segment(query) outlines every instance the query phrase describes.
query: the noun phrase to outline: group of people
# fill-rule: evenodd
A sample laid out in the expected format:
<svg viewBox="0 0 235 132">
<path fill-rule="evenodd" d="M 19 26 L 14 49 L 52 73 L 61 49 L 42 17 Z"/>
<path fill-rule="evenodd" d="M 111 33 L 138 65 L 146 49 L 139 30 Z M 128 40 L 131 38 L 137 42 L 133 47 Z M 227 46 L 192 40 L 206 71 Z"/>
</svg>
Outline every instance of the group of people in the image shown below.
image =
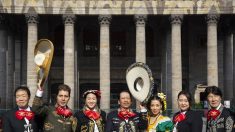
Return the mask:
<svg viewBox="0 0 235 132">
<path fill-rule="evenodd" d="M 106 116 L 105 112 L 99 108 L 98 104 L 102 94 L 97 90 L 89 90 L 83 93 L 83 97 L 85 101 L 85 104 L 83 108 L 74 114 L 67 104 L 70 98 L 70 94 L 71 90 L 69 86 L 62 84 L 58 88 L 56 95 L 56 105 L 45 105 L 42 100 L 44 88 L 38 87 L 33 103 L 32 108 L 28 105 L 30 97 L 30 92 L 27 86 L 20 86 L 15 91 L 15 96 L 17 107 L 4 114 L 3 119 L 3 132 L 38 132 L 42 131 L 51 132 L 143 132 L 203 132 L 203 118 L 206 118 L 205 131 L 208 132 L 229 132 L 233 131 L 234 120 L 232 115 L 228 109 L 224 107 L 221 102 L 222 98 L 222 92 L 218 87 L 212 86 L 206 88 L 205 92 L 210 109 L 202 114 L 191 109 L 192 98 L 189 92 L 185 91 L 181 91 L 178 95 L 178 100 L 179 112 L 175 113 L 172 118 L 163 115 L 163 111 L 166 110 L 166 96 L 161 93 L 154 95 L 152 95 L 145 106 L 140 105 L 140 113 L 130 109 L 133 101 L 129 91 L 121 91 L 118 97 L 119 109 L 112 111 Z"/>
</svg>

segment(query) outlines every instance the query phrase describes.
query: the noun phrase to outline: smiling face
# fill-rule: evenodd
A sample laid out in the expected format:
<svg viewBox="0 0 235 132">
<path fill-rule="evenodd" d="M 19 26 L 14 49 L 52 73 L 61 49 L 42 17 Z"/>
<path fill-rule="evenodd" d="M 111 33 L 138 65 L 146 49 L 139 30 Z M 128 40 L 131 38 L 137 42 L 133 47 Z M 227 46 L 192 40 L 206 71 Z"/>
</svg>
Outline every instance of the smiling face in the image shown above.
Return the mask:
<svg viewBox="0 0 235 132">
<path fill-rule="evenodd" d="M 151 100 L 150 109 L 153 115 L 155 115 L 155 116 L 159 114 L 162 108 L 162 106 L 159 100 L 153 99 L 155 100 Z"/>
<path fill-rule="evenodd" d="M 67 106 L 67 104 L 70 98 L 69 93 L 68 91 L 61 90 L 58 92 L 57 99 L 57 105 L 62 106 L 62 107 Z"/>
<path fill-rule="evenodd" d="M 221 96 L 210 93 L 211 94 L 208 94 L 207 98 L 208 102 L 212 109 L 213 108 L 217 108 L 220 104 L 222 99 Z"/>
<path fill-rule="evenodd" d="M 127 92 L 121 92 L 120 94 L 120 98 L 118 102 L 120 104 L 120 108 L 123 109 L 129 109 L 131 105 L 132 101 L 131 100 L 130 94 Z"/>
<path fill-rule="evenodd" d="M 85 105 L 90 109 L 94 109 L 96 107 L 97 103 L 97 98 L 95 94 L 91 93 L 90 93 L 88 94 L 87 95 L 85 101 Z"/>
<path fill-rule="evenodd" d="M 183 94 L 181 94 L 178 99 L 178 106 L 181 111 L 187 111 L 190 107 L 189 101 L 188 101 L 187 97 Z"/>
<path fill-rule="evenodd" d="M 18 90 L 15 95 L 16 97 L 16 103 L 18 107 L 24 109 L 28 107 L 29 97 L 29 96 L 25 90 Z"/>
</svg>

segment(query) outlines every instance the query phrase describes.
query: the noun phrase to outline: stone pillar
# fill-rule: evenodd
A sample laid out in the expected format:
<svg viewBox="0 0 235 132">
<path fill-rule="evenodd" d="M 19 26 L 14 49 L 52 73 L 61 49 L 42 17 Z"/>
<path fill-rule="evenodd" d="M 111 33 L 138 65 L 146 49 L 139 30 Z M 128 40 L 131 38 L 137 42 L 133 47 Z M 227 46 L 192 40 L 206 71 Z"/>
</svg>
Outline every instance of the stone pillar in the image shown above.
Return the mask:
<svg viewBox="0 0 235 132">
<path fill-rule="evenodd" d="M 102 96 L 101 95 L 100 105 L 101 109 L 106 110 L 104 111 L 108 112 L 110 108 L 110 37 L 109 39 L 110 35 L 109 27 L 111 20 L 111 16 L 107 15 L 100 15 L 98 19 L 99 19 L 100 27 L 100 89 Z"/>
<path fill-rule="evenodd" d="M 27 14 L 25 15 L 28 26 L 27 43 L 27 85 L 29 88 L 31 93 L 31 97 L 32 97 L 29 102 L 29 105 L 32 105 L 33 99 L 35 95 L 37 87 L 37 81 L 36 64 L 34 62 L 34 49 L 38 39 L 38 31 L 37 27 L 38 21 L 38 15 L 36 14 Z"/>
<path fill-rule="evenodd" d="M 64 38 L 64 84 L 69 85 L 71 89 L 70 100 L 68 104 L 68 106 L 72 109 L 74 109 L 74 92 L 75 78 L 74 80 L 75 74 L 75 68 L 74 51 L 74 25 L 76 17 L 75 15 L 63 15 L 64 25 L 65 25 Z"/>
<path fill-rule="evenodd" d="M 231 27 L 227 26 L 226 30 L 227 28 L 229 31 L 225 34 L 224 49 L 224 64 L 223 62 L 224 66 L 224 100 L 232 100 L 233 96 L 233 35 L 231 31 L 229 29 Z"/>
<path fill-rule="evenodd" d="M 146 50 L 145 33 L 145 25 L 147 18 L 147 16 L 145 15 L 135 15 L 136 29 L 136 62 L 141 62 L 146 63 Z M 139 110 L 141 109 L 139 107 L 140 103 L 139 101 L 136 101 L 136 109 Z"/>
<path fill-rule="evenodd" d="M 6 107 L 7 109 L 11 109 L 13 106 L 13 102 L 12 97 L 14 97 L 14 71 L 15 63 L 14 59 L 15 55 L 15 43 L 14 34 L 14 30 L 10 30 L 9 32 L 8 39 L 8 66 L 7 70 L 8 74 L 7 79 L 8 80 L 7 85 L 6 95 L 7 99 L 8 103 L 7 101 Z"/>
<path fill-rule="evenodd" d="M 1 100 L 0 107 L 1 109 L 5 109 L 6 107 L 6 86 L 7 88 L 6 84 L 7 80 L 6 81 L 7 73 L 7 61 L 6 57 L 7 51 L 7 45 L 8 41 L 7 37 L 6 20 L 4 16 L 2 15 L 0 15 L 0 96 Z"/>
<path fill-rule="evenodd" d="M 136 27 L 136 62 L 141 62 L 146 63 L 146 50 L 145 35 L 145 25 L 147 17 L 146 15 L 135 15 Z"/>
<path fill-rule="evenodd" d="M 212 86 L 212 85 L 217 86 L 218 86 L 218 59 L 217 42 L 217 24 L 219 17 L 218 15 L 210 14 L 206 16 L 207 24 L 207 85 Z"/>
<path fill-rule="evenodd" d="M 174 113 L 177 110 L 178 106 L 177 101 L 177 97 L 178 93 L 182 90 L 182 65 L 181 48 L 181 25 L 183 17 L 182 15 L 171 15 L 170 19 L 171 21 L 171 55 L 172 63 L 171 67 L 172 73 L 172 109 Z"/>
</svg>

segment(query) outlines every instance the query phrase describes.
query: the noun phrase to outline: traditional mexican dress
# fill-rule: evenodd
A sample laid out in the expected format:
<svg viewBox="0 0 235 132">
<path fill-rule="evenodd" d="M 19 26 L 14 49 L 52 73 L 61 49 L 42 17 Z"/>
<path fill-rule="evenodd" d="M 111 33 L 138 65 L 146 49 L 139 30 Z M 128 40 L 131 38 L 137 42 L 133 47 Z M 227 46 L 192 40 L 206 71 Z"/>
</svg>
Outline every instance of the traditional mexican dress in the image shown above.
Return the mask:
<svg viewBox="0 0 235 132">
<path fill-rule="evenodd" d="M 147 132 L 171 132 L 173 128 L 173 123 L 170 118 L 162 115 L 159 115 L 153 123 L 150 122 L 150 118 L 151 118 L 149 115 L 148 120 L 148 127 Z"/>
</svg>

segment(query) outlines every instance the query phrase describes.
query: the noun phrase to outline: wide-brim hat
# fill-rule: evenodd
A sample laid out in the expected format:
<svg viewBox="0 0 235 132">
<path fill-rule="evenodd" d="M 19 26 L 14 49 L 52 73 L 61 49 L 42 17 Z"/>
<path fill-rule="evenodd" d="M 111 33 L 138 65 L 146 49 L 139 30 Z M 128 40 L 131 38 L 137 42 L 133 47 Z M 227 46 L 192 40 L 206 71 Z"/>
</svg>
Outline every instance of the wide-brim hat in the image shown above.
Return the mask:
<svg viewBox="0 0 235 132">
<path fill-rule="evenodd" d="M 43 86 L 48 76 L 52 60 L 54 51 L 54 47 L 52 42 L 50 40 L 46 39 L 42 39 L 37 42 L 37 43 L 34 50 L 34 61 L 36 64 L 36 69 L 38 77 L 38 82 L 39 82 L 41 87 Z"/>
<path fill-rule="evenodd" d="M 152 73 L 148 66 L 144 63 L 140 62 L 137 62 L 129 66 L 126 72 L 126 79 L 129 90 L 133 97 L 139 101 L 143 103 L 147 103 L 147 102 L 150 97 L 151 96 L 154 85 L 154 80 L 152 76 Z"/>
</svg>

